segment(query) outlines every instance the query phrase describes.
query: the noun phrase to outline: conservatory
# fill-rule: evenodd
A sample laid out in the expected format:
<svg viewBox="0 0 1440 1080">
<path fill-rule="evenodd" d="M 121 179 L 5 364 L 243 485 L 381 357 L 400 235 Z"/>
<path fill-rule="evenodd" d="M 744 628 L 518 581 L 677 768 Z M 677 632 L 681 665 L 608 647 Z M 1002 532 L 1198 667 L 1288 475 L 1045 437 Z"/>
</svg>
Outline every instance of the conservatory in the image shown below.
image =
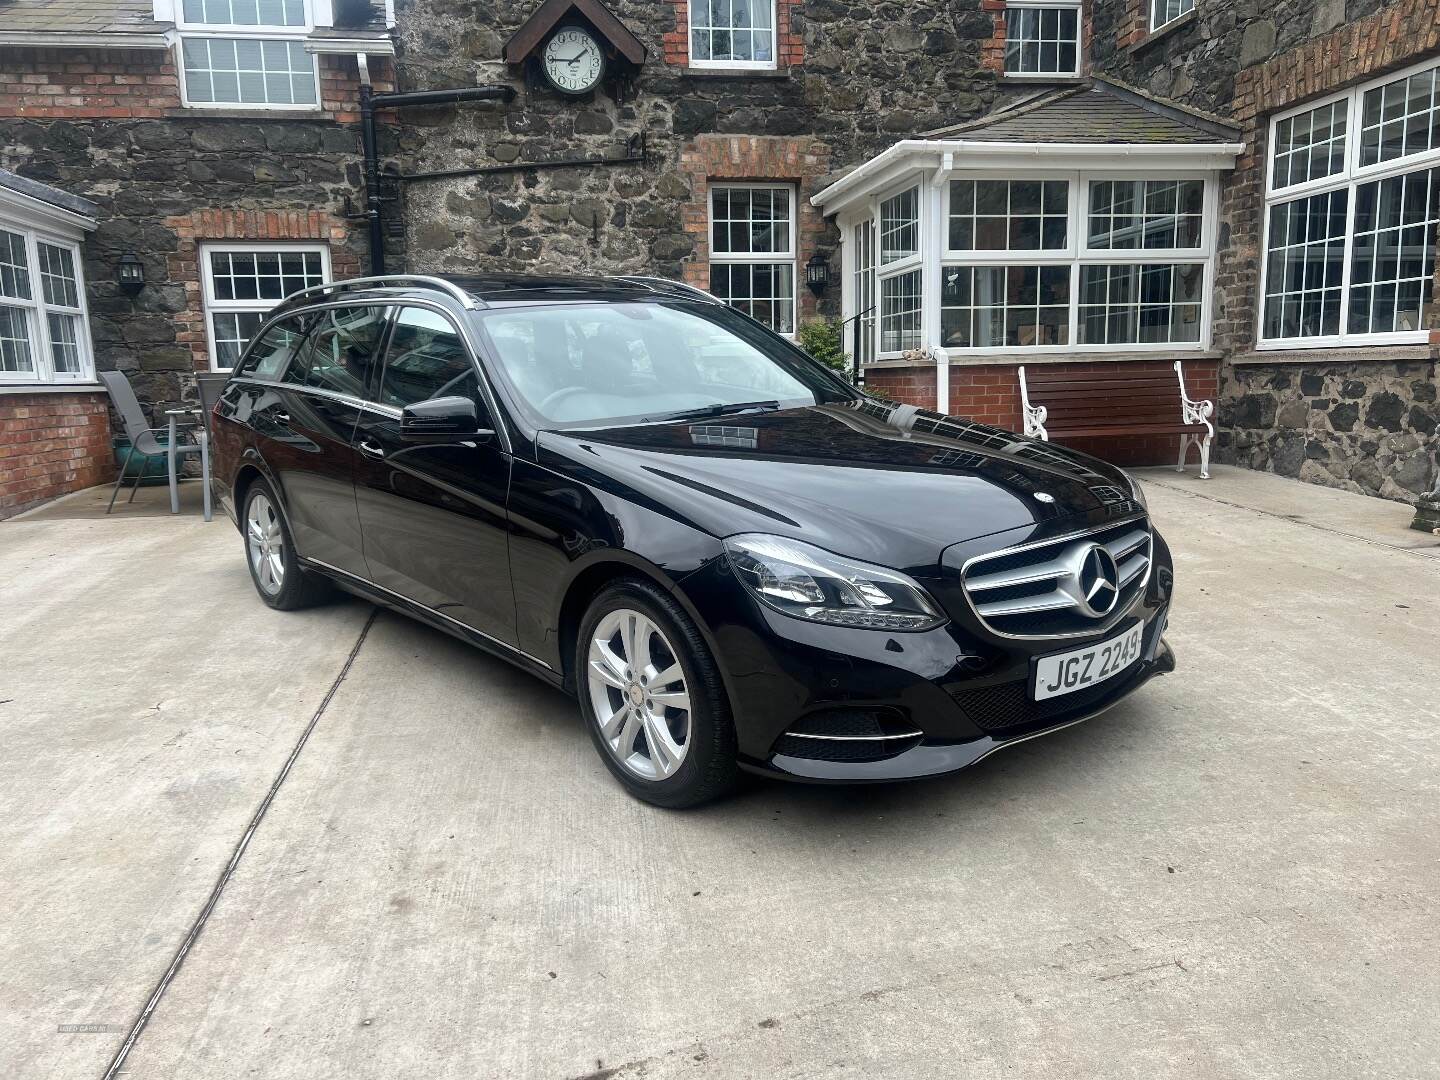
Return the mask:
<svg viewBox="0 0 1440 1080">
<path fill-rule="evenodd" d="M 999 386 L 1021 364 L 1212 359 L 1211 324 L 1219 214 L 1219 179 L 1243 149 L 1233 127 L 1095 78 L 1079 86 L 1045 92 L 974 122 L 898 143 L 819 191 L 812 202 L 840 226 L 845 341 L 867 383 L 879 391 L 904 387 L 943 413 L 968 406 L 967 414 L 1003 422 L 1004 400 L 952 401 L 952 387 Z M 954 368 L 983 369 L 1002 378 L 975 382 L 955 377 Z"/>
</svg>

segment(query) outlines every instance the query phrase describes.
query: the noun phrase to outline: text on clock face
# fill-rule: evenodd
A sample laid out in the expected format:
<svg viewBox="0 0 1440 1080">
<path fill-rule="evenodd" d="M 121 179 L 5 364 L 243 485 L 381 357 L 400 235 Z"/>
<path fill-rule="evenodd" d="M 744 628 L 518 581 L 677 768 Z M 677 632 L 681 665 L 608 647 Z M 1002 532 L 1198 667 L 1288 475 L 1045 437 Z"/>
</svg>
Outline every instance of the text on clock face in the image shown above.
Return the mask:
<svg viewBox="0 0 1440 1080">
<path fill-rule="evenodd" d="M 576 90 L 584 88 L 594 82 L 600 74 L 602 62 L 598 46 L 588 35 L 575 31 L 561 31 L 552 38 L 545 48 L 545 61 L 547 73 L 555 84 L 565 89 Z"/>
</svg>

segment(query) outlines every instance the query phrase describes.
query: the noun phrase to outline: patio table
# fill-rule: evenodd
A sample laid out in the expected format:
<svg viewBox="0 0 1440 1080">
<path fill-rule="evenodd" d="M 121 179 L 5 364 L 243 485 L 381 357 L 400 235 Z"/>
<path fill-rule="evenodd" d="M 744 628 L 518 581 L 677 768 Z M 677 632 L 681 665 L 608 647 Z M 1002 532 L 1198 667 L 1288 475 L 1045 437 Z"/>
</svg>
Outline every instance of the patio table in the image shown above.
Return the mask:
<svg viewBox="0 0 1440 1080">
<path fill-rule="evenodd" d="M 205 432 L 203 410 L 193 407 L 183 407 L 165 411 L 168 422 L 168 439 L 167 443 L 168 477 L 171 511 L 173 515 L 179 513 L 177 464 L 175 451 L 179 418 L 189 416 L 198 420 L 200 425 L 199 438 L 201 449 L 203 494 L 203 519 L 207 522 L 212 520 L 210 481 L 211 475 L 207 432 Z"/>
</svg>

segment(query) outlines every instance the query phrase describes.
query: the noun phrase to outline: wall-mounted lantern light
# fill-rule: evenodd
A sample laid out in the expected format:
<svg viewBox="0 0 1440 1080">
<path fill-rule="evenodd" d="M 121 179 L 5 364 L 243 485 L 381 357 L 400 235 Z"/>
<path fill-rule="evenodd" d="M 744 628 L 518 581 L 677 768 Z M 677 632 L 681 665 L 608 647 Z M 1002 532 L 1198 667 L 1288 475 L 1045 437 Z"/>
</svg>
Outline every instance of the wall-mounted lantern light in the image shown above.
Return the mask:
<svg viewBox="0 0 1440 1080">
<path fill-rule="evenodd" d="M 807 284 L 817 297 L 823 294 L 830 284 L 830 265 L 828 260 L 817 251 L 808 261 L 805 267 L 806 279 Z"/>
<path fill-rule="evenodd" d="M 145 273 L 143 263 L 134 253 L 126 253 L 121 256 L 117 265 L 117 282 L 122 291 L 132 296 L 138 293 L 145 286 Z"/>
</svg>

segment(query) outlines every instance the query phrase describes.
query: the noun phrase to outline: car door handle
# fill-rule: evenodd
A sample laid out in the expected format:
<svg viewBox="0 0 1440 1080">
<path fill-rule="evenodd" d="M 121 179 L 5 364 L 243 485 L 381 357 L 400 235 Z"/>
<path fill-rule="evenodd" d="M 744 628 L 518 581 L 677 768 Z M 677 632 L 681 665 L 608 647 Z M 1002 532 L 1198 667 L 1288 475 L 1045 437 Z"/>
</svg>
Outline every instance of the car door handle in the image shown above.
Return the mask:
<svg viewBox="0 0 1440 1080">
<path fill-rule="evenodd" d="M 368 439 L 358 442 L 357 447 L 360 452 L 368 457 L 376 459 L 382 459 L 386 456 L 383 449 Z"/>
</svg>

